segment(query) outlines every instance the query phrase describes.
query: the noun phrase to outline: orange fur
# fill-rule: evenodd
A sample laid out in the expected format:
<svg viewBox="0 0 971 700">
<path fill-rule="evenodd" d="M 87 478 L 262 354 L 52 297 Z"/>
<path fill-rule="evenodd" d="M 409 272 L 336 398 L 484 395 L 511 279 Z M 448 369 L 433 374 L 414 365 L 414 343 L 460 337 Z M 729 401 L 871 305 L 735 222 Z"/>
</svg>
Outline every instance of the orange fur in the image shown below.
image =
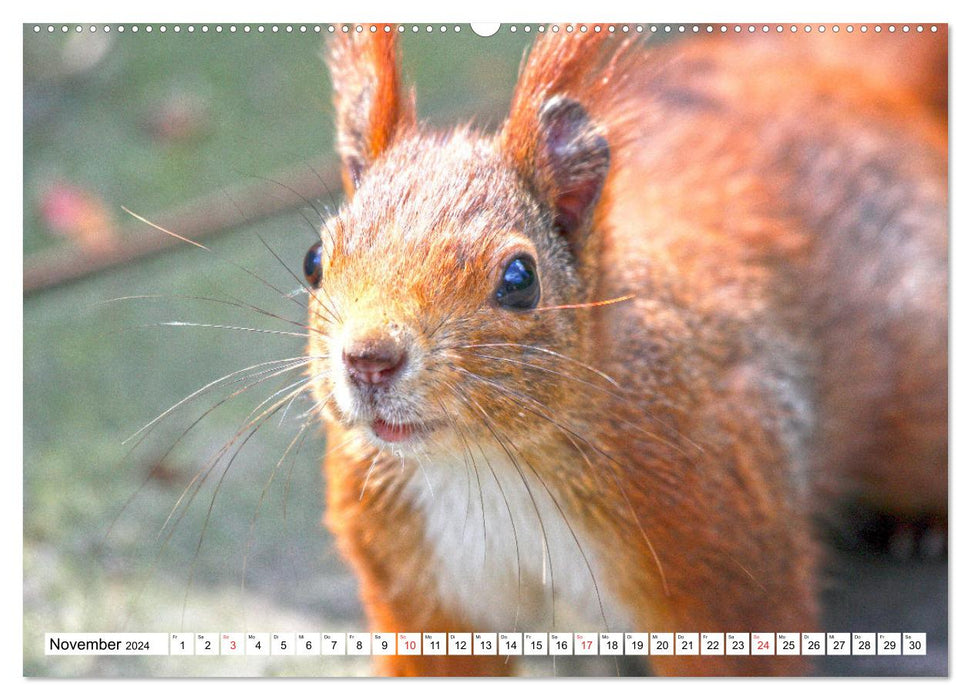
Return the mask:
<svg viewBox="0 0 971 700">
<path fill-rule="evenodd" d="M 594 600 L 587 617 L 604 628 L 618 615 L 634 631 L 808 631 L 816 628 L 817 554 L 810 516 L 839 496 L 859 497 L 899 512 L 946 514 L 947 412 L 947 136 L 941 108 L 941 37 L 887 35 L 736 37 L 690 40 L 656 48 L 592 31 L 543 36 L 522 68 L 508 120 L 496 136 L 460 128 L 444 136 L 424 132 L 397 80 L 393 33 L 339 38 L 332 53 L 341 156 L 363 169 L 347 185 L 348 200 L 326 228 L 321 288 L 310 298 L 314 387 L 328 425 L 327 522 L 358 577 L 371 628 L 388 632 L 482 631 L 483 620 L 513 627 L 522 611 L 555 616 L 562 602 Z M 809 671 L 806 657 L 656 657 L 653 670 L 667 675 L 797 674 Z M 543 295 L 535 312 L 502 309 L 493 297 L 505 264 L 515 254 L 535 259 Z M 390 386 L 360 389 L 349 384 L 343 355 L 361 346 L 396 348 L 406 358 Z M 409 675 L 490 674 L 509 670 L 493 657 L 385 657 L 378 672 Z M 399 444 L 381 440 L 376 421 L 409 427 L 417 436 Z M 609 171 L 584 170 L 583 149 L 597 156 L 609 144 Z M 567 233 L 556 228 L 556 207 L 574 207 Z"/>
</svg>

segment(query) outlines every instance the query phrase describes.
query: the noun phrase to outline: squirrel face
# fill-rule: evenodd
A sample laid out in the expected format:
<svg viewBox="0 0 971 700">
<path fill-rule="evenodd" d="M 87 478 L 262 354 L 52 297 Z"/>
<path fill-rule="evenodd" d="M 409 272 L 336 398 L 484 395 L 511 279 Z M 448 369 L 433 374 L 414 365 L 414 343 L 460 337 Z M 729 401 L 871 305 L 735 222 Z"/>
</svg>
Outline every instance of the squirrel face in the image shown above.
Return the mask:
<svg viewBox="0 0 971 700">
<path fill-rule="evenodd" d="M 606 138 L 580 102 L 567 97 L 569 84 L 517 95 L 509 118 L 497 135 L 484 135 L 463 127 L 446 135 L 427 133 L 417 126 L 413 97 L 399 88 L 395 32 L 368 36 L 349 32 L 334 38 L 329 62 L 334 83 L 338 144 L 347 199 L 335 217 L 325 225 L 320 246 L 309 253 L 306 271 L 314 286 L 309 303 L 315 393 L 326 418 L 359 428 L 379 447 L 435 449 L 436 444 L 453 453 L 457 444 L 481 439 L 494 444 L 512 437 L 495 435 L 496 416 L 517 442 L 543 438 L 556 427 L 551 417 L 585 401 L 571 376 L 582 370 L 568 361 L 585 354 L 587 303 L 596 286 L 594 211 L 606 178 L 610 157 Z M 551 60 L 569 63 L 569 57 L 551 56 Z"/>
<path fill-rule="evenodd" d="M 549 308 L 579 303 L 584 292 L 567 239 L 558 231 L 552 216 L 523 185 L 519 176 L 498 151 L 497 140 L 459 129 L 447 139 L 418 135 L 400 140 L 367 169 L 352 196 L 322 230 L 322 241 L 309 251 L 305 271 L 313 287 L 310 299 L 311 339 L 315 393 L 329 419 L 359 428 L 376 445 L 427 450 L 454 441 L 487 439 L 495 416 L 502 415 L 504 429 L 521 428 L 514 442 L 547 430 L 550 405 L 562 405 L 556 374 L 577 372 L 556 359 L 558 355 L 573 355 L 583 317 L 578 310 Z"/>
</svg>

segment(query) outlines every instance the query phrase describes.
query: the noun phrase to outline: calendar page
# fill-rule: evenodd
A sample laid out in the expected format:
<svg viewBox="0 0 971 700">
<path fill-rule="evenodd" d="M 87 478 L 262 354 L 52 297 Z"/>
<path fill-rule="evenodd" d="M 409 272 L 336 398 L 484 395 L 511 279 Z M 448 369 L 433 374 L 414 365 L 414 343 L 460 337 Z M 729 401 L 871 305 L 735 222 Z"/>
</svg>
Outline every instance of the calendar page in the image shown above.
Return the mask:
<svg viewBox="0 0 971 700">
<path fill-rule="evenodd" d="M 948 340 L 949 257 L 948 28 L 947 23 L 653 22 L 645 5 L 625 22 L 579 23 L 24 23 L 23 38 L 24 676 L 45 678 L 479 676 L 948 676 Z"/>
</svg>

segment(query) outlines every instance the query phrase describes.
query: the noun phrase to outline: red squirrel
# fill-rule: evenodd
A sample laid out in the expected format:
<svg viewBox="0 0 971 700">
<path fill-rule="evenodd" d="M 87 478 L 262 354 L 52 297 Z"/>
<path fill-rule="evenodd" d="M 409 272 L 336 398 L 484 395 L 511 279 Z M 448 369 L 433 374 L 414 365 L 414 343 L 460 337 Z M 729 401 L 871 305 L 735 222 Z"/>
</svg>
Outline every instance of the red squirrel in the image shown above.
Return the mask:
<svg viewBox="0 0 971 700">
<path fill-rule="evenodd" d="M 811 518 L 833 498 L 850 497 L 894 513 L 947 515 L 947 151 L 946 32 L 703 37 L 653 47 L 619 32 L 559 28 L 538 38 L 522 65 L 508 117 L 495 134 L 468 127 L 436 132 L 418 122 L 414 96 L 399 79 L 396 30 L 338 33 L 329 50 L 345 199 L 307 255 L 312 386 L 326 425 L 326 521 L 358 579 L 369 626 L 383 632 L 569 631 L 802 632 L 817 630 L 818 551 Z M 807 656 L 651 656 L 652 670 L 663 675 L 804 674 Z M 378 673 L 390 675 L 485 675 L 511 672 L 505 656 L 378 656 Z"/>
</svg>

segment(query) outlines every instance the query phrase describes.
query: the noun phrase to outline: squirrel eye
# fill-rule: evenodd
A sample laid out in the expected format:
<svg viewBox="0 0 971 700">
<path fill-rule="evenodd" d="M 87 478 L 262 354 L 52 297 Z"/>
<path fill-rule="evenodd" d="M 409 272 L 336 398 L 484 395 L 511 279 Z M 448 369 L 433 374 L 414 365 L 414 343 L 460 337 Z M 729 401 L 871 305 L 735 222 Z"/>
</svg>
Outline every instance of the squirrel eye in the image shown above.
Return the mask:
<svg viewBox="0 0 971 700">
<path fill-rule="evenodd" d="M 540 295 L 540 286 L 533 259 L 528 256 L 520 256 L 509 262 L 504 270 L 500 284 L 495 294 L 496 301 L 503 307 L 514 309 L 531 309 L 537 305 Z"/>
<path fill-rule="evenodd" d="M 322 244 L 317 241 L 308 251 L 305 256 L 303 265 L 305 277 L 312 287 L 318 288 L 320 284 L 322 276 L 322 267 L 321 256 Z"/>
</svg>

